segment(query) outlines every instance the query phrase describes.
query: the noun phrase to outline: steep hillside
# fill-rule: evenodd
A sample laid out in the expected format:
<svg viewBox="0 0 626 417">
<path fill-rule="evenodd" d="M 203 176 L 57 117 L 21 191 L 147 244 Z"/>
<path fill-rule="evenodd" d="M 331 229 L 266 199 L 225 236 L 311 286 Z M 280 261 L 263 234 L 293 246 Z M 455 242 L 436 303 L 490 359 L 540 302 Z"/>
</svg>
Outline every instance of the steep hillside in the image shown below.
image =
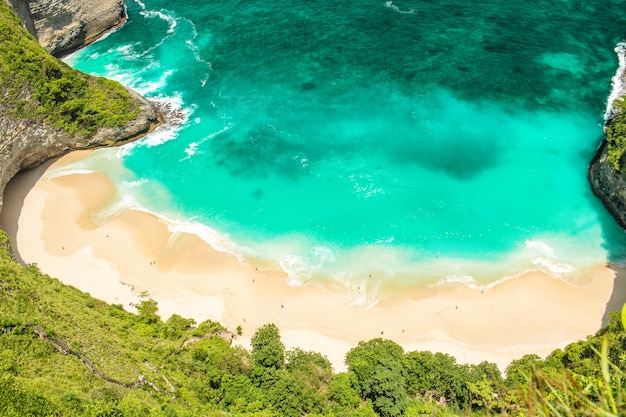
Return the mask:
<svg viewBox="0 0 626 417">
<path fill-rule="evenodd" d="M 216 323 L 208 321 L 195 327 L 193 321 L 174 315 L 166 323 L 160 320 L 155 302 L 146 297 L 137 305 L 138 315 L 128 313 L 119 305 L 108 305 L 39 272 L 35 266 L 24 267 L 10 258 L 8 237 L 0 230 L 0 415 L 4 417 L 43 416 L 130 416 L 134 417 L 217 416 L 296 417 L 401 416 L 482 416 L 498 414 L 516 416 L 564 416 L 621 415 L 626 408 L 624 378 L 625 360 L 623 351 L 626 335 L 617 316 L 597 335 L 554 352 L 545 361 L 531 354 L 513 362 L 507 369 L 507 378 L 502 377 L 494 364 L 462 365 L 449 355 L 426 352 L 406 352 L 392 340 L 376 339 L 360 343 L 346 355 L 348 372 L 334 374 L 328 360 L 318 353 L 299 350 L 285 351 L 276 325 L 266 325 L 254 332 L 251 352 L 229 345 L 232 335 Z"/>
<path fill-rule="evenodd" d="M 22 26 L 8 5 L 0 4 L 0 114 L 0 209 L 5 185 L 17 172 L 33 167 L 47 160 L 72 150 L 108 145 L 133 139 L 147 132 L 157 121 L 157 114 L 150 103 L 135 93 L 126 89 L 118 83 L 80 73 L 48 54 Z"/>
<path fill-rule="evenodd" d="M 589 179 L 593 192 L 603 203 L 607 209 L 622 227 L 626 229 L 626 170 L 625 166 L 626 138 L 626 103 L 623 99 L 617 101 L 613 104 L 614 112 L 613 117 L 606 123 L 606 137 L 589 167 Z"/>
<path fill-rule="evenodd" d="M 9 0 L 27 30 L 52 54 L 58 56 L 69 52 L 92 42 L 113 27 L 122 23 L 125 19 L 124 0 L 101 0 L 97 1 L 81 0 Z"/>
</svg>

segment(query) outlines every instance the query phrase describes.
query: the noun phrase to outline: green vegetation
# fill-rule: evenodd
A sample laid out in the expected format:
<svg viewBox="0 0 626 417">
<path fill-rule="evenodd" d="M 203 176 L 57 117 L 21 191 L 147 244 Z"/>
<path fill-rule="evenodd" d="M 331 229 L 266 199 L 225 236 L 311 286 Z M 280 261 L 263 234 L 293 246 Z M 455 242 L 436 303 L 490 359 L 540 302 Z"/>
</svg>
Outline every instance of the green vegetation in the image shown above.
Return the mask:
<svg viewBox="0 0 626 417">
<path fill-rule="evenodd" d="M 19 20 L 3 1 L 0 5 L 0 92 L 3 98 L 3 107 L 6 114 L 13 117 L 41 121 L 66 131 L 71 135 L 80 134 L 86 137 L 93 135 L 99 128 L 122 126 L 138 115 L 139 109 L 127 91 L 119 83 L 102 78 L 89 76 L 73 69 L 64 63 L 48 54 L 22 26 Z"/>
<path fill-rule="evenodd" d="M 606 127 L 606 133 L 608 145 L 608 160 L 617 171 L 620 171 L 623 166 L 624 160 L 624 154 L 626 150 L 626 99 L 614 100 L 613 107 L 615 110 L 615 115 Z"/>
<path fill-rule="evenodd" d="M 623 415 L 626 410 L 625 396 L 626 336 L 618 311 L 608 327 L 586 340 L 556 351 L 543 360 L 535 355 L 528 355 L 510 364 L 504 379 L 494 364 L 462 365 L 449 355 L 426 352 L 406 352 L 393 341 L 378 338 L 360 343 L 346 355 L 347 372 L 334 374 L 328 359 L 318 353 L 298 349 L 286 351 L 275 324 L 264 325 L 253 334 L 251 352 L 230 344 L 230 334 L 218 323 L 207 321 L 196 326 L 192 320 L 176 315 L 163 322 L 157 313 L 158 305 L 145 294 L 137 307 L 138 315 L 127 312 L 119 305 L 108 305 L 40 273 L 36 266 L 22 267 L 9 256 L 9 238 L 0 230 L 0 416 L 264 416 L 426 416 L 481 415 L 548 416 Z"/>
<path fill-rule="evenodd" d="M 251 351 L 230 345 L 232 334 L 215 322 L 198 323 L 175 314 L 164 323 L 158 315 L 158 304 L 143 293 L 135 316 L 119 305 L 108 305 L 39 272 L 36 266 L 23 267 L 11 258 L 9 238 L 0 230 L 0 416 L 118 416 L 141 417 L 230 416 L 270 417 L 277 416 L 412 416 L 494 415 L 535 416 L 623 416 L 626 412 L 625 398 L 626 334 L 616 312 L 608 327 L 585 340 L 554 352 L 544 360 L 532 354 L 511 363 L 504 379 L 494 364 L 462 365 L 449 355 L 426 352 L 405 352 L 397 343 L 380 338 L 360 343 L 346 355 L 347 372 L 334 374 L 330 362 L 320 353 L 285 349 L 277 327 L 269 323 L 254 332 Z M 81 74 L 47 54 L 25 31 L 9 8 L 0 4 L 0 86 L 5 110 L 9 116 L 45 122 L 73 134 L 88 136 L 105 126 L 121 126 L 133 118 L 139 111 L 124 88 L 114 82 Z M 626 146 L 626 103 L 622 100 L 614 104 L 620 111 L 607 129 L 610 161 L 619 169 Z"/>
</svg>

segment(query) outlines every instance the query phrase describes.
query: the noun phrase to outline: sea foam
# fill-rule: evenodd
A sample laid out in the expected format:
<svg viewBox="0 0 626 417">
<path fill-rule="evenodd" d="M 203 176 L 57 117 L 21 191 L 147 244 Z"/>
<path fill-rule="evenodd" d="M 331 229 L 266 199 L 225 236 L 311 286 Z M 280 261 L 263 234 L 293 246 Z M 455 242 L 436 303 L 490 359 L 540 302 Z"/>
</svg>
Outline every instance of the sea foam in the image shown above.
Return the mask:
<svg viewBox="0 0 626 417">
<path fill-rule="evenodd" d="M 199 147 L 203 145 L 205 142 L 213 139 L 221 134 L 225 133 L 232 128 L 232 125 L 226 125 L 225 127 L 218 131 L 212 133 L 204 137 L 200 140 L 196 142 L 191 142 L 188 147 L 184 151 L 187 156 L 181 160 L 189 159 L 194 156 L 197 152 Z M 199 123 L 199 121 L 196 122 Z"/>
<path fill-rule="evenodd" d="M 567 282 L 580 268 L 606 262 L 606 222 L 602 222 L 585 185 L 585 155 L 594 153 L 600 127 L 594 109 L 606 96 L 600 73 L 615 71 L 597 45 L 615 37 L 616 26 L 587 27 L 599 21 L 593 13 L 580 17 L 585 26 L 547 4 L 519 15 L 517 6 L 501 1 L 497 18 L 492 9 L 456 4 L 453 13 L 436 2 L 374 1 L 361 3 L 340 3 L 312 9 L 304 5 L 250 0 L 244 8 L 231 2 L 193 3 L 137 0 L 128 3 L 131 22 L 123 34 L 110 38 L 91 52 L 77 55 L 81 69 L 118 79 L 141 93 L 176 103 L 164 112 L 182 116 L 176 126 L 163 127 L 139 142 L 108 153 L 112 164 L 93 167 L 110 175 L 120 195 L 133 194 L 135 199 L 119 198 L 111 213 L 127 207 L 158 213 L 173 233 L 195 233 L 212 246 L 235 254 L 244 261 L 256 259 L 285 271 L 292 286 L 321 282 L 341 288 L 354 306 L 371 307 L 390 290 L 436 285 L 487 288 L 530 271 L 540 271 Z M 506 20 L 512 15 L 519 24 L 540 22 L 545 31 L 564 30 L 581 35 L 566 45 L 531 31 L 521 35 Z M 623 89 L 624 51 L 621 46 L 613 96 Z M 416 25 L 412 13 L 433 17 Z M 508 60 L 513 55 L 545 59 Z"/>
<path fill-rule="evenodd" d="M 416 13 L 416 9 L 401 10 L 398 6 L 394 5 L 392 1 L 388 1 L 385 3 L 385 7 L 389 8 L 395 11 L 396 12 L 403 14 L 412 14 Z"/>
<path fill-rule="evenodd" d="M 624 82 L 626 78 L 626 42 L 617 43 L 615 50 L 618 58 L 618 67 L 615 74 L 612 78 L 612 90 L 607 100 L 606 110 L 604 116 L 604 120 L 607 121 L 614 116 L 613 102 L 623 96 L 626 92 L 624 88 Z"/>
</svg>

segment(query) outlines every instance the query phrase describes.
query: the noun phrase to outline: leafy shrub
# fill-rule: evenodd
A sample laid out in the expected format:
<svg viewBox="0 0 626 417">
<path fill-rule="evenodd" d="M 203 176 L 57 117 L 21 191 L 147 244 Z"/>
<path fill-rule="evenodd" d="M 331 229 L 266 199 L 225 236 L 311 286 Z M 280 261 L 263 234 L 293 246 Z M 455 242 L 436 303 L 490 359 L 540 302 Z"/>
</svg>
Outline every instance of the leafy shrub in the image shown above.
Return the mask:
<svg viewBox="0 0 626 417">
<path fill-rule="evenodd" d="M 612 104 L 615 110 L 615 114 L 606 128 L 606 132 L 608 145 L 607 154 L 608 152 L 608 160 L 614 168 L 615 170 L 620 171 L 623 165 L 624 155 L 626 151 L 626 101 L 623 99 L 617 100 Z"/>
<path fill-rule="evenodd" d="M 44 122 L 50 125 L 64 130 L 70 135 L 80 134 L 85 137 L 89 137 L 102 127 L 121 127 L 138 115 L 140 110 L 126 89 L 117 82 L 87 75 L 71 68 L 66 64 L 48 54 L 22 26 L 17 18 L 9 7 L 0 2 L 0 92 L 4 97 L 4 105 L 8 116 L 31 119 Z"/>
</svg>

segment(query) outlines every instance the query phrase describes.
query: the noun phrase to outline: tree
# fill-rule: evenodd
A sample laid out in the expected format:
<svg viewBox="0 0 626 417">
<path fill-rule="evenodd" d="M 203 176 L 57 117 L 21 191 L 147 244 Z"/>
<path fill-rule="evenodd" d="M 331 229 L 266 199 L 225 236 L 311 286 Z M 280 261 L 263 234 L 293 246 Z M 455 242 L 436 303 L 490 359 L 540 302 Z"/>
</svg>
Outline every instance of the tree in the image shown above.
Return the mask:
<svg viewBox="0 0 626 417">
<path fill-rule="evenodd" d="M 285 360 L 285 349 L 280 337 L 279 330 L 275 324 L 266 324 L 256 331 L 251 340 L 252 351 L 251 352 L 254 363 L 262 367 L 278 369 L 283 367 Z"/>
<path fill-rule="evenodd" d="M 354 373 L 341 373 L 333 376 L 328 387 L 330 400 L 342 408 L 350 410 L 357 408 L 361 401 L 358 390 L 358 382 Z"/>
<path fill-rule="evenodd" d="M 299 379 L 304 381 L 311 387 L 316 390 L 320 390 L 328 384 L 332 376 L 332 366 L 328 359 L 319 353 L 316 352 L 306 351 L 297 348 L 286 353 L 287 360 L 286 369 L 293 374 Z"/>
<path fill-rule="evenodd" d="M 384 417 L 391 416 L 397 416 L 403 414 L 407 407 L 406 380 L 404 365 L 404 352 L 401 346 L 392 341 L 378 338 L 367 342 L 360 342 L 357 347 L 348 352 L 346 359 L 349 371 L 355 374 L 359 384 L 363 398 L 372 400 L 375 411 Z"/>
<path fill-rule="evenodd" d="M 145 291 L 140 294 L 141 301 L 136 306 L 138 313 L 138 317 L 140 322 L 148 325 L 155 324 L 160 322 L 160 318 L 157 314 L 158 309 L 158 305 L 156 301 L 148 297 L 148 295 Z"/>
<path fill-rule="evenodd" d="M 271 406 L 280 416 L 291 417 L 297 417 L 307 415 L 313 413 L 321 413 L 326 405 L 325 398 L 301 379 L 283 369 L 276 371 L 276 379 L 274 383 L 266 392 L 266 397 Z"/>
<path fill-rule="evenodd" d="M 187 330 L 196 323 L 194 319 L 186 319 L 181 316 L 177 314 L 173 314 L 165 323 L 164 334 L 166 338 L 173 340 L 180 338 L 184 333 Z"/>
<path fill-rule="evenodd" d="M 506 373 L 507 377 L 506 382 L 510 388 L 523 387 L 527 385 L 529 380 L 537 369 L 541 368 L 541 358 L 535 354 L 526 354 L 522 358 L 512 361 L 506 369 Z"/>
<path fill-rule="evenodd" d="M 455 358 L 449 355 L 441 353 L 433 353 L 426 351 L 421 352 L 411 352 L 406 355 L 405 360 L 405 366 L 407 374 L 407 390 L 409 395 L 422 395 L 420 396 L 432 395 L 438 398 L 443 397 L 448 402 L 456 404 L 457 408 L 462 408 L 467 407 L 469 401 L 468 390 L 466 383 L 468 376 L 468 367 L 464 365 L 458 365 Z"/>
</svg>

